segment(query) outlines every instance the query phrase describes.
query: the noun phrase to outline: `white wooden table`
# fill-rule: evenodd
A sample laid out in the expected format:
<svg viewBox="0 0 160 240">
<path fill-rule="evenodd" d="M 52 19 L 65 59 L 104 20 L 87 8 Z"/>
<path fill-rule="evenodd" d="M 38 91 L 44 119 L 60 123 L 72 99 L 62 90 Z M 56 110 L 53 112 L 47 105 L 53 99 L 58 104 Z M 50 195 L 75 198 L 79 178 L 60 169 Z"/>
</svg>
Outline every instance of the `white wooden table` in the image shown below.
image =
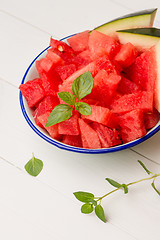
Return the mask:
<svg viewBox="0 0 160 240">
<path fill-rule="evenodd" d="M 126 196 L 120 191 L 103 200 L 102 204 L 104 208 L 107 220 L 106 225 L 92 214 L 87 216 L 79 212 L 81 204 L 75 198 L 72 193 L 79 190 L 92 192 L 100 196 L 111 189 L 104 179 L 109 177 L 121 182 L 130 182 L 144 177 L 147 175 L 137 162 L 138 159 L 142 161 L 155 172 L 160 172 L 160 132 L 145 142 L 133 148 L 119 152 L 99 155 L 86 155 L 63 151 L 44 141 L 30 129 L 23 116 L 20 109 L 18 88 L 24 73 L 29 64 L 39 52 L 48 46 L 50 35 L 59 38 L 94 27 L 122 15 L 143 9 L 159 7 L 155 22 L 156 27 L 160 26 L 160 0 L 154 0 L 150 1 L 142 0 L 129 1 L 125 0 L 84 0 L 78 1 L 66 0 L 26 0 L 0 0 L 0 240 L 7 240 L 43 240 L 80 239 L 91 240 L 104 239 L 143 240 L 160 239 L 160 198 L 152 188 L 149 181 L 129 188 L 129 192 Z M 24 171 L 24 166 L 31 157 L 33 153 L 44 162 L 44 169 L 37 178 L 32 177 Z M 157 185 L 160 191 L 160 179 Z"/>
</svg>

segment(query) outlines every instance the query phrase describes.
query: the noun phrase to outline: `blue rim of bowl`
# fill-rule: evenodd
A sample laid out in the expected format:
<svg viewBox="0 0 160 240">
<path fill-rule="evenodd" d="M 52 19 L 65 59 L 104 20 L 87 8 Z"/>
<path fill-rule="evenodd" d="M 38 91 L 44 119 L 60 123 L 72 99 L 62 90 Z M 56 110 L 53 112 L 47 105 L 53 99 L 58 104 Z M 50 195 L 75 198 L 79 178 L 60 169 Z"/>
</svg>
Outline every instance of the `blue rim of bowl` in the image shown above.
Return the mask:
<svg viewBox="0 0 160 240">
<path fill-rule="evenodd" d="M 130 148 L 145 141 L 146 140 L 151 137 L 160 130 L 160 123 L 146 134 L 144 137 L 137 139 L 131 142 L 125 144 L 119 145 L 109 148 L 92 149 L 80 148 L 72 146 L 70 146 L 55 140 L 49 137 L 44 134 L 35 126 L 30 118 L 27 113 L 25 108 L 24 99 L 20 90 L 19 96 L 20 106 L 24 117 L 27 122 L 32 129 L 37 134 L 43 139 L 49 143 L 61 149 L 79 153 L 92 154 L 96 154 L 109 153 L 123 150 L 129 148 Z M 46 48 L 40 53 L 36 56 L 27 69 L 22 79 L 21 85 L 22 84 L 24 83 L 28 73 L 32 66 L 35 62 L 46 50 L 50 48 L 50 46 L 49 46 Z M 76 34 L 71 34 L 73 35 L 70 35 L 59 40 L 61 40 L 61 41 L 65 40 L 70 37 Z"/>
</svg>

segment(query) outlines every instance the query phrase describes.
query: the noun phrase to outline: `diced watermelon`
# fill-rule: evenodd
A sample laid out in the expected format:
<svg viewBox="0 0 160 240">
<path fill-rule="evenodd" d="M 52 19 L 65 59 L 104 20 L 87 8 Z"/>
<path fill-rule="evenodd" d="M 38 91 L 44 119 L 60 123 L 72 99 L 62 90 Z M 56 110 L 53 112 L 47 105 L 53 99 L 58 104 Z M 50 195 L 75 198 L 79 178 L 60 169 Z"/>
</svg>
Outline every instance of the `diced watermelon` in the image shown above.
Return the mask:
<svg viewBox="0 0 160 240">
<path fill-rule="evenodd" d="M 41 102 L 40 102 L 38 106 L 33 113 L 33 116 L 35 121 L 38 126 L 42 127 L 42 123 L 41 125 L 39 121 L 38 122 L 38 118 L 41 114 L 42 115 L 47 112 L 51 112 L 55 106 L 59 104 L 59 101 L 57 96 L 47 95 L 49 96 L 45 96 Z"/>
<path fill-rule="evenodd" d="M 122 139 L 123 143 L 126 143 L 144 136 L 147 133 L 145 127 L 143 117 L 143 111 L 139 109 L 138 109 L 131 111 L 119 117 L 119 122 L 121 129 Z"/>
<path fill-rule="evenodd" d="M 32 108 L 34 106 L 41 100 L 42 100 L 45 95 L 45 91 L 42 85 L 42 80 L 38 78 L 31 80 L 26 82 L 25 84 L 21 84 L 19 88 L 22 93 L 22 94 L 25 98 L 28 104 L 28 106 Z"/>
<path fill-rule="evenodd" d="M 90 63 L 90 61 L 89 60 L 84 58 L 79 55 L 75 55 L 77 56 L 74 56 L 67 61 L 70 63 L 76 64 L 75 65 L 77 69 L 80 69 L 84 67 Z"/>
<path fill-rule="evenodd" d="M 120 51 L 116 54 L 115 59 L 123 68 L 125 68 L 129 66 L 134 62 L 136 58 L 138 53 L 134 46 L 129 42 L 123 45 L 121 45 Z"/>
<path fill-rule="evenodd" d="M 146 129 L 148 130 L 154 127 L 158 122 L 160 118 L 160 115 L 158 111 L 154 108 L 152 113 L 150 112 L 144 114 L 144 121 Z"/>
<path fill-rule="evenodd" d="M 50 41 L 50 45 L 52 48 L 52 50 L 58 50 L 59 52 L 63 52 L 74 53 L 73 49 L 66 43 L 62 41 L 54 39 L 51 37 Z"/>
<path fill-rule="evenodd" d="M 137 92 L 138 92 L 142 89 L 134 82 L 133 82 L 126 78 L 122 76 L 121 80 L 118 86 L 117 91 L 123 94 L 129 94 Z"/>
<path fill-rule="evenodd" d="M 58 124 L 53 125 L 48 127 L 45 127 L 46 124 L 49 116 L 50 114 L 50 112 L 47 112 L 42 115 L 38 116 L 38 120 L 47 131 L 51 137 L 57 140 L 60 140 L 61 138 L 61 136 L 58 131 Z"/>
<path fill-rule="evenodd" d="M 82 143 L 80 135 L 76 136 L 77 135 L 64 135 L 62 141 L 64 143 L 68 145 L 74 146 L 77 147 L 82 147 Z"/>
<path fill-rule="evenodd" d="M 91 53 L 89 49 L 86 50 L 81 52 L 76 56 L 79 56 L 88 61 L 89 62 L 93 61 L 92 60 L 91 57 Z"/>
<path fill-rule="evenodd" d="M 138 56 L 133 64 L 128 68 L 127 72 L 129 79 L 130 79 L 134 82 L 141 87 L 141 90 L 148 91 L 152 91 L 153 93 L 157 76 L 156 65 L 156 61 L 154 48 L 151 48 L 151 49 L 143 53 L 139 56 Z"/>
<path fill-rule="evenodd" d="M 79 118 L 79 124 L 81 137 L 83 149 L 84 148 L 94 149 L 101 148 L 101 144 L 97 133 L 93 128 L 82 119 Z"/>
<path fill-rule="evenodd" d="M 52 71 L 48 73 L 42 73 L 41 76 L 42 81 L 42 85 L 44 88 L 46 95 L 57 95 L 57 93 L 59 88 L 59 84 L 62 82 L 59 76 L 55 70 Z"/>
<path fill-rule="evenodd" d="M 153 95 L 151 92 L 141 91 L 140 92 L 129 94 L 124 95 L 118 99 L 112 102 L 111 107 L 112 111 L 115 113 L 125 113 L 136 109 L 140 109 L 144 111 L 145 112 L 152 112 L 153 108 Z"/>
<path fill-rule="evenodd" d="M 87 49 L 88 49 L 89 32 L 90 31 L 85 31 L 83 32 L 82 32 L 71 37 L 67 40 L 69 44 L 75 52 L 81 52 Z"/>
<path fill-rule="evenodd" d="M 74 111 L 72 117 L 71 117 L 67 120 L 60 123 L 59 122 L 58 128 L 59 134 L 68 135 L 79 135 L 79 128 L 78 123 L 79 113 L 76 111 Z"/>
<path fill-rule="evenodd" d="M 75 64 L 71 64 L 67 65 L 61 65 L 56 67 L 55 69 L 57 73 L 58 73 L 62 80 L 63 81 L 65 80 L 76 71 L 76 67 Z"/>
<path fill-rule="evenodd" d="M 115 93 L 119 83 L 121 79 L 121 76 L 113 73 L 114 74 L 109 74 L 103 69 L 101 70 L 100 70 L 94 78 L 93 87 L 91 94 L 89 96 L 94 98 L 105 104 L 106 107 L 110 107 L 109 106 L 113 97 Z"/>
<path fill-rule="evenodd" d="M 113 113 L 107 108 L 99 106 L 91 105 L 90 104 L 92 111 L 91 115 L 84 115 L 80 116 L 84 119 L 85 119 L 96 122 L 100 123 L 107 126 L 111 128 L 118 127 L 118 124 L 117 119 L 114 113 Z"/>
<path fill-rule="evenodd" d="M 89 40 L 89 48 L 91 52 L 92 59 L 95 59 L 99 57 L 104 55 L 105 54 L 109 55 L 111 57 L 114 55 L 117 50 L 118 47 L 119 49 L 119 45 L 115 40 L 115 39 L 102 33 L 95 30 L 93 30 L 90 35 Z"/>
<path fill-rule="evenodd" d="M 92 124 L 92 126 L 97 133 L 99 137 L 102 147 L 102 148 L 106 148 L 121 144 L 121 142 L 118 131 L 115 129 L 113 129 L 113 130 L 101 124 L 95 122 L 95 123 Z"/>
</svg>

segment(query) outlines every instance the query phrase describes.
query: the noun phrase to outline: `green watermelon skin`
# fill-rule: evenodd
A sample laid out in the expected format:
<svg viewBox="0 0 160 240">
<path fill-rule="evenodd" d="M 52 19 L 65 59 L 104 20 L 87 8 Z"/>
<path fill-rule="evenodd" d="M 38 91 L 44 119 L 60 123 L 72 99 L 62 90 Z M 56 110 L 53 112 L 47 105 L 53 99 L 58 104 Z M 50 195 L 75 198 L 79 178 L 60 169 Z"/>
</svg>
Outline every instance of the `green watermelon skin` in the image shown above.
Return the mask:
<svg viewBox="0 0 160 240">
<path fill-rule="evenodd" d="M 131 111 L 123 115 L 119 116 L 119 123 L 121 128 L 121 132 L 122 138 L 123 143 L 126 143 L 142 137 L 147 133 L 144 122 L 143 115 L 143 111 L 139 109 L 138 109 Z"/>
</svg>

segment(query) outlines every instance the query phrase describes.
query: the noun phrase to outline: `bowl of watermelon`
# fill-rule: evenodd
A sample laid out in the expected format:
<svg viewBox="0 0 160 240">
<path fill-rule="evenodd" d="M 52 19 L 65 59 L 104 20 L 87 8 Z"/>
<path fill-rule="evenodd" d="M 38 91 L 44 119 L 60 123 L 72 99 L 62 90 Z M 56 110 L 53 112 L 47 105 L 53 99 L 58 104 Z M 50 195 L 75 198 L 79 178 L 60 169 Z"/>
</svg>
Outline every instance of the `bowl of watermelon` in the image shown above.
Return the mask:
<svg viewBox="0 0 160 240">
<path fill-rule="evenodd" d="M 41 138 L 59 148 L 70 151 L 82 153 L 104 153 L 117 151 L 132 147 L 144 141 L 154 135 L 160 128 L 159 114 L 160 108 L 159 94 L 160 84 L 159 64 L 160 58 L 160 44 L 157 36 L 146 34 L 147 31 L 151 32 L 154 17 L 156 9 L 152 9 L 129 15 L 119 18 L 103 25 L 91 31 L 86 31 L 66 37 L 60 40 L 50 38 L 50 45 L 37 56 L 28 67 L 20 85 L 20 105 L 24 116 L 28 124 Z M 134 34 L 133 43 L 130 42 L 131 34 Z M 143 37 L 147 43 L 144 50 Z M 131 19 L 135 18 L 134 23 L 134 27 Z M 139 32 L 134 29 L 143 29 Z M 142 20 L 144 16 L 144 24 Z M 124 28 L 128 27 L 128 31 Z"/>
</svg>

